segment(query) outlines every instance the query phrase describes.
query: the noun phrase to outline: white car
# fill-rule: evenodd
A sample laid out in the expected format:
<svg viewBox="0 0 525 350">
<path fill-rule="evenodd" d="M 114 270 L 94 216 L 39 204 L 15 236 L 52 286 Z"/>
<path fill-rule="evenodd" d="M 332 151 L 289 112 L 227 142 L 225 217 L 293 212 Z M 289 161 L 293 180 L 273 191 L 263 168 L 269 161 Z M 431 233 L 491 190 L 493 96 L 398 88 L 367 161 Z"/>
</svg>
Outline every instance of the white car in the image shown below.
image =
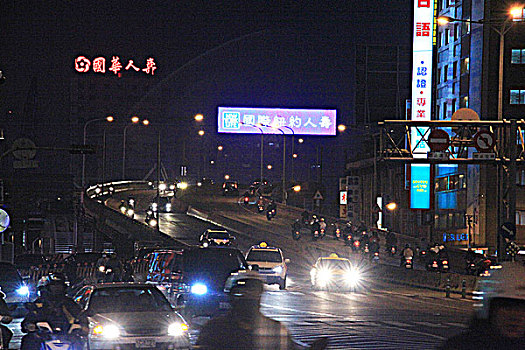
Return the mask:
<svg viewBox="0 0 525 350">
<path fill-rule="evenodd" d="M 285 265 L 291 261 L 288 259 L 284 259 L 281 249 L 268 246 L 264 241 L 258 245 L 252 246 L 248 251 L 246 258 L 247 262 L 251 265 L 258 265 L 260 275 L 267 284 L 279 284 L 279 289 L 283 290 L 286 289 L 287 271 L 287 265 Z"/>
<path fill-rule="evenodd" d="M 188 324 L 178 313 L 174 311 L 166 298 L 156 287 L 150 284 L 118 283 L 109 283 L 84 286 L 76 295 L 73 300 L 78 303 L 87 314 L 90 328 L 88 337 L 89 349 L 93 350 L 112 349 L 131 349 L 140 348 L 163 349 L 191 349 L 188 331 Z"/>
</svg>

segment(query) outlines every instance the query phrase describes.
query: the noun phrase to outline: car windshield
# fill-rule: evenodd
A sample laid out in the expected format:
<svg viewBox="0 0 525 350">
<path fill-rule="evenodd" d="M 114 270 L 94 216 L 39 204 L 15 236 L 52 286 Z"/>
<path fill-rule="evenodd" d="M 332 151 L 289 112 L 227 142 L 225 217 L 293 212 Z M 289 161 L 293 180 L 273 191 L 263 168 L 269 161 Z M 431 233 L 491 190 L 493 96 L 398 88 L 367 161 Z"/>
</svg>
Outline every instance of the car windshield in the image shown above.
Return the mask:
<svg viewBox="0 0 525 350">
<path fill-rule="evenodd" d="M 281 255 L 279 251 L 265 250 L 251 250 L 248 255 L 246 260 L 249 261 L 256 261 L 273 262 L 278 263 L 282 262 L 282 260 Z"/>
<path fill-rule="evenodd" d="M 226 232 L 211 232 L 208 234 L 209 238 L 214 239 L 229 239 L 230 237 L 228 233 Z"/>
<path fill-rule="evenodd" d="M 345 260 L 327 259 L 323 259 L 318 264 L 319 268 L 326 269 L 343 270 L 350 269 L 351 265 L 349 261 Z"/>
<path fill-rule="evenodd" d="M 134 288 L 125 287 L 121 288 L 107 288 L 95 290 L 90 300 L 89 309 L 96 313 L 110 313 L 133 312 L 164 311 L 172 311 L 171 306 L 161 292 L 154 288 Z"/>
<path fill-rule="evenodd" d="M 17 282 L 21 280 L 21 278 L 17 270 L 13 267 L 9 265 L 6 265 L 0 264 L 0 282 Z"/>
<path fill-rule="evenodd" d="M 238 270 L 247 268 L 247 264 L 239 250 L 231 249 L 225 249 L 221 248 L 215 249 L 205 248 L 203 249 L 190 250 L 184 255 L 186 271 L 190 274 L 196 274 L 207 273 L 216 276 L 222 276 Z"/>
</svg>

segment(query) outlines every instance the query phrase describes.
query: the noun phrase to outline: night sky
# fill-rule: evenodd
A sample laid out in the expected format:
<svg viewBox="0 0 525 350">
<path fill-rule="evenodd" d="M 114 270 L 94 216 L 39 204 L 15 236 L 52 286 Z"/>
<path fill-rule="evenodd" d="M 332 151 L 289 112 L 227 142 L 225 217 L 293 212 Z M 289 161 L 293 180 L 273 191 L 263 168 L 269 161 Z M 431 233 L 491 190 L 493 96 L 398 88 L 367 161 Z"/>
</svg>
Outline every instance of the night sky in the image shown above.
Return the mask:
<svg viewBox="0 0 525 350">
<path fill-rule="evenodd" d="M 207 130 L 220 142 L 229 138 L 214 133 L 217 106 L 329 107 L 338 109 L 339 122 L 349 124 L 360 121 L 361 116 L 354 116 L 354 59 L 355 45 L 381 43 L 411 45 L 411 0 L 324 1 L 44 1 L 4 0 L 0 2 L 0 68 L 8 79 L 0 88 L 0 122 L 12 122 L 18 130 L 10 135 L 23 136 L 23 130 L 32 128 L 32 135 L 40 136 L 39 144 L 69 144 L 80 135 L 83 123 L 92 116 L 72 113 L 70 105 L 72 78 L 82 78 L 74 69 L 74 58 L 83 55 L 90 58 L 120 56 L 124 65 L 129 58 L 144 66 L 146 58 L 154 56 L 157 67 L 154 76 L 148 76 L 148 87 L 140 92 L 142 97 L 100 100 L 96 105 L 122 115 L 136 114 L 145 115 L 155 123 L 177 123 L 180 119 L 199 112 L 206 116 Z M 111 92 L 122 88 L 117 79 L 107 78 L 103 86 Z M 332 138 L 319 143 L 330 146 L 331 141 L 341 146 L 341 141 Z M 341 159 L 333 173 L 342 171 L 345 162 Z M 52 166 L 57 168 L 59 159 Z M 236 38 L 242 39 L 227 43 Z"/>
</svg>

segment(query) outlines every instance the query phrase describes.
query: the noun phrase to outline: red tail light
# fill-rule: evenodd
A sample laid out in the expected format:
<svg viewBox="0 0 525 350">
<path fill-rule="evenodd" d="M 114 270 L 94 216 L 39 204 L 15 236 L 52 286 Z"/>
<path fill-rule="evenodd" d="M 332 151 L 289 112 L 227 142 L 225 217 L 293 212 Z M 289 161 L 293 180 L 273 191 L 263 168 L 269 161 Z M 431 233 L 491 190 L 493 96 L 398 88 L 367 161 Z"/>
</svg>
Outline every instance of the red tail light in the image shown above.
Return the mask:
<svg viewBox="0 0 525 350">
<path fill-rule="evenodd" d="M 249 201 L 249 197 L 244 197 L 244 201 L 247 201 L 245 202 Z"/>
<path fill-rule="evenodd" d="M 443 263 L 443 265 L 448 265 L 448 261 L 444 260 Z"/>
<path fill-rule="evenodd" d="M 360 242 L 359 241 L 355 241 L 354 244 L 357 248 L 360 244 Z"/>
</svg>

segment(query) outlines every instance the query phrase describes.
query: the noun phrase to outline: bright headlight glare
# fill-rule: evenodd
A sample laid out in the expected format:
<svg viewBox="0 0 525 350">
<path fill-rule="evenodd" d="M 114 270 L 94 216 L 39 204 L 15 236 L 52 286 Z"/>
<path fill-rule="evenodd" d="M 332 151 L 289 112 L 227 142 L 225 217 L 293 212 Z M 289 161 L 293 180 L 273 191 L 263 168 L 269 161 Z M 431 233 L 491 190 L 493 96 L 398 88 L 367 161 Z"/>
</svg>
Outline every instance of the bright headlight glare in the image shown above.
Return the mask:
<svg viewBox="0 0 525 350">
<path fill-rule="evenodd" d="M 167 203 L 165 206 L 166 211 L 169 211 L 167 212 L 171 211 L 171 203 Z"/>
<path fill-rule="evenodd" d="M 207 286 L 201 283 L 197 283 L 191 286 L 191 293 L 199 295 L 203 295 L 207 293 Z"/>
<path fill-rule="evenodd" d="M 154 227 L 157 226 L 157 220 L 153 219 L 152 218 L 149 222 L 149 225 Z"/>
<path fill-rule="evenodd" d="M 134 210 L 132 209 L 128 209 L 127 212 L 128 217 L 129 216 L 133 216 L 134 214 Z"/>
<path fill-rule="evenodd" d="M 283 267 L 281 266 L 277 266 L 272 269 L 273 271 L 274 272 L 278 274 L 282 273 L 283 269 Z"/>
<path fill-rule="evenodd" d="M 28 296 L 29 294 L 29 288 L 27 286 L 23 285 L 18 288 L 16 292 L 17 292 L 18 295 L 23 296 Z"/>
<path fill-rule="evenodd" d="M 188 325 L 184 323 L 174 323 L 170 325 L 168 329 L 168 334 L 171 336 L 181 336 L 186 332 L 188 331 Z"/>
<path fill-rule="evenodd" d="M 348 284 L 355 285 L 359 283 L 361 279 L 361 275 L 359 271 L 354 269 L 350 269 L 352 270 L 348 270 L 345 274 L 345 279 Z"/>
<path fill-rule="evenodd" d="M 95 326 L 92 331 L 94 335 L 103 336 L 104 338 L 111 339 L 115 339 L 119 337 L 120 336 L 120 332 L 119 328 L 115 325 L 109 324 L 111 325 L 104 325 L 106 326 L 99 325 Z"/>
<path fill-rule="evenodd" d="M 125 206 L 121 206 L 120 209 L 121 212 L 124 213 L 126 212 L 126 207 Z"/>
<path fill-rule="evenodd" d="M 332 277 L 332 273 L 330 270 L 326 269 L 322 269 L 318 271 L 318 276 L 317 276 L 320 282 L 324 282 L 325 283 L 330 281 Z"/>
<path fill-rule="evenodd" d="M 98 269 L 100 272 L 104 272 L 105 270 L 105 266 L 101 265 L 101 267 L 100 265 Z"/>
</svg>

